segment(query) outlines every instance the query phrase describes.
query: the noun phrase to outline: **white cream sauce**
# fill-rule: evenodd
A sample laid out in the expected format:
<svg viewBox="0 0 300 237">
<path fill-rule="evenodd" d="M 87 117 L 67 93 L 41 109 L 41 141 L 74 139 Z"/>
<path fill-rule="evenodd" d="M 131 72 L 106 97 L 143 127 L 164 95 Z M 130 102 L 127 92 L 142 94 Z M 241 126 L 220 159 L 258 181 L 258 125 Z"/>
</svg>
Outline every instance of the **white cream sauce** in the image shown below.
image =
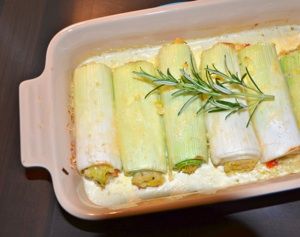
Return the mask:
<svg viewBox="0 0 300 237">
<path fill-rule="evenodd" d="M 213 193 L 219 190 L 230 186 L 263 180 L 281 176 L 292 173 L 300 172 L 300 154 L 296 157 L 288 158 L 280 161 L 278 166 L 270 169 L 263 164 L 259 163 L 253 171 L 246 173 L 239 173 L 227 176 L 224 171 L 223 166 L 215 167 L 210 162 L 201 166 L 194 174 L 189 175 L 181 173 L 173 172 L 172 180 L 166 175 L 166 183 L 160 187 L 156 188 L 139 189 L 131 184 L 131 178 L 124 176 L 123 172 L 118 177 L 113 179 L 103 190 L 93 182 L 83 178 L 84 187 L 88 197 L 95 204 L 116 209 L 133 204 L 138 200 L 184 193 L 190 192 L 209 193 Z M 300 44 L 300 26 L 281 26 L 247 31 L 236 34 L 229 34 L 207 39 L 187 40 L 195 55 L 196 60 L 198 65 L 200 56 L 202 50 L 206 49 L 218 42 L 250 43 L 265 42 L 273 42 L 276 46 L 278 54 L 284 51 L 288 51 L 297 48 Z M 101 62 L 113 68 L 121 65 L 125 63 L 140 60 L 146 60 L 155 63 L 155 58 L 161 45 L 136 49 L 129 49 L 121 51 L 111 52 L 92 57 L 83 62 L 82 64 L 93 62 Z"/>
</svg>

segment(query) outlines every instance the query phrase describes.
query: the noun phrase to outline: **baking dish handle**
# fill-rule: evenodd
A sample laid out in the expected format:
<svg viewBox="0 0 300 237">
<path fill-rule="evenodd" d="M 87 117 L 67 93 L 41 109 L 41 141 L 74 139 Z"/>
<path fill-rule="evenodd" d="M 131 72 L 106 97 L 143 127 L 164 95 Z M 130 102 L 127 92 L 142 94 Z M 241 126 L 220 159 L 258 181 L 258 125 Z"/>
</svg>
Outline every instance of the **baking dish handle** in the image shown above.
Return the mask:
<svg viewBox="0 0 300 237">
<path fill-rule="evenodd" d="M 52 132 L 50 124 L 51 115 L 51 109 L 49 97 L 49 86 L 47 89 L 47 82 L 42 73 L 42 75 L 34 79 L 24 81 L 20 84 L 19 91 L 20 118 L 21 148 L 21 160 L 24 167 L 43 167 L 50 171 L 52 164 L 51 160 Z"/>
</svg>

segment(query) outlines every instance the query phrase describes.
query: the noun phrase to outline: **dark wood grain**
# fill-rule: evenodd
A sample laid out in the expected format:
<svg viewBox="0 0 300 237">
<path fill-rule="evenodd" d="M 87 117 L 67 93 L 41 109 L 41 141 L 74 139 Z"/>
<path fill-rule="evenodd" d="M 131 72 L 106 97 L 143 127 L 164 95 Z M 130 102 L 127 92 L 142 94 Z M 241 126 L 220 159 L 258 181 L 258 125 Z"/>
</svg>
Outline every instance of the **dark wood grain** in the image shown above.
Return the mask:
<svg viewBox="0 0 300 237">
<path fill-rule="evenodd" d="M 54 35 L 63 28 L 73 23 L 97 17 L 156 6 L 165 3 L 172 2 L 167 0 L 101 0 L 5 0 L 0 0 L 0 236 L 130 236 L 164 236 L 168 235 L 179 236 L 221 236 L 300 236 L 300 190 L 269 195 L 252 199 L 162 213 L 113 220 L 93 222 L 80 220 L 67 214 L 56 201 L 49 174 L 45 170 L 39 169 L 24 169 L 20 162 L 20 158 L 18 94 L 18 86 L 21 81 L 38 76 L 43 70 L 46 51 L 47 46 Z"/>
</svg>

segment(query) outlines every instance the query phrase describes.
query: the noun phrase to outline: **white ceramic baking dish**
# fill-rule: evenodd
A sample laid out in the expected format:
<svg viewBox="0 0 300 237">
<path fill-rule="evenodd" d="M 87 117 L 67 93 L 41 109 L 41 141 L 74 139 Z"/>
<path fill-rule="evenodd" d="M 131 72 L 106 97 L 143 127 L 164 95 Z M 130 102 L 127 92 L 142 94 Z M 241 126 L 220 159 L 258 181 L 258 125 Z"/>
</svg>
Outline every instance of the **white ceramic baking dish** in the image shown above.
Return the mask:
<svg viewBox="0 0 300 237">
<path fill-rule="evenodd" d="M 91 55 L 107 50 L 142 46 L 156 44 L 179 37 L 188 39 L 217 36 L 221 34 L 274 25 L 300 24 L 300 0 L 263 0 L 204 0 L 170 6 L 162 7 L 122 14 L 87 21 L 70 26 L 58 33 L 50 43 L 47 53 L 45 70 L 38 78 L 22 82 L 20 86 L 21 157 L 23 165 L 27 167 L 37 166 L 46 168 L 51 174 L 56 195 L 59 202 L 65 210 L 78 217 L 86 219 L 99 219 L 138 214 L 224 201 L 232 200 L 292 189 L 300 187 L 300 174 L 291 175 L 263 182 L 233 187 L 210 195 L 206 195 L 195 193 L 184 195 L 161 198 L 144 201 L 125 207 L 117 209 L 102 208 L 91 203 L 87 198 L 84 191 L 81 177 L 70 166 L 71 151 L 70 146 L 70 137 L 68 129 L 69 117 L 68 111 L 69 95 L 69 85 L 73 70 L 81 61 Z M 63 172 L 63 168 L 69 173 Z"/>
</svg>

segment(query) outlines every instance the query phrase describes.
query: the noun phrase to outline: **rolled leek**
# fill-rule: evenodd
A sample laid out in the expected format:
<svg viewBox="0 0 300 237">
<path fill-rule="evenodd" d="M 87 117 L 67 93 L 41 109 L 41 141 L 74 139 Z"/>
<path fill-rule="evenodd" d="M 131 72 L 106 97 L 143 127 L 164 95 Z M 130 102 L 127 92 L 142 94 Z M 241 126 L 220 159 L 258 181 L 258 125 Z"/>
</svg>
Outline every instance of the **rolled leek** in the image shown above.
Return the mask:
<svg viewBox="0 0 300 237">
<path fill-rule="evenodd" d="M 239 57 L 242 63 L 243 68 L 247 68 L 250 74 L 263 93 L 275 96 L 275 99 L 271 101 L 265 101 L 258 106 L 252 119 L 255 130 L 262 148 L 262 161 L 265 162 L 291 154 L 299 152 L 300 144 L 300 134 L 293 111 L 288 90 L 287 84 L 281 71 L 279 61 L 277 57 L 275 46 L 269 43 L 260 43 L 246 47 L 239 52 Z M 246 82 L 250 79 L 245 77 Z"/>
<path fill-rule="evenodd" d="M 112 176 L 116 176 L 121 167 L 121 163 L 117 146 L 115 132 L 113 104 L 113 95 L 112 76 L 111 69 L 104 65 L 99 63 L 94 63 L 81 66 L 75 69 L 73 80 L 74 110 L 75 123 L 76 145 L 76 162 L 79 172 L 87 178 L 96 181 L 100 186 L 104 187 Z"/>
<path fill-rule="evenodd" d="M 191 98 L 191 95 L 172 96 L 176 89 L 164 86 L 161 91 L 164 110 L 164 121 L 166 133 L 166 138 L 169 162 L 172 169 L 188 173 L 193 173 L 202 163 L 207 161 L 207 144 L 205 127 L 203 114 L 197 114 L 197 112 L 201 106 L 201 101 L 200 97 L 193 101 L 179 116 L 178 113 L 186 101 Z M 184 69 L 189 73 L 191 72 L 192 60 L 192 53 L 188 45 L 183 40 L 177 40 L 173 43 L 165 45 L 160 49 L 157 60 L 158 67 L 163 73 L 167 73 L 168 70 L 175 78 L 179 79 L 181 75 L 180 70 Z"/>
<path fill-rule="evenodd" d="M 248 110 L 237 113 L 235 113 L 226 118 L 227 112 L 210 113 L 206 114 L 205 118 L 207 129 L 210 151 L 212 162 L 216 165 L 223 164 L 226 173 L 229 173 L 237 171 L 249 171 L 253 169 L 260 157 L 260 148 L 255 133 L 251 124 L 247 128 L 246 126 L 249 116 Z M 207 80 L 206 75 L 206 68 L 216 68 L 223 73 L 228 74 L 228 70 L 233 74 L 241 76 L 237 54 L 234 45 L 221 43 L 215 45 L 211 48 L 202 52 L 201 57 L 201 63 L 200 70 L 203 79 Z M 236 101 L 233 99 L 227 99 L 227 101 Z M 222 78 L 218 79 L 222 82 Z M 244 100 L 240 102 L 246 103 Z"/>
<path fill-rule="evenodd" d="M 300 50 L 296 50 L 296 51 L 291 52 L 281 57 L 280 60 L 281 68 L 287 81 L 288 86 L 291 97 L 291 99 L 297 121 L 298 127 L 300 130 Z"/>
<path fill-rule="evenodd" d="M 113 75 L 115 99 L 117 123 L 118 132 L 121 157 L 123 165 L 123 169 L 126 175 L 133 176 L 132 183 L 141 188 L 161 185 L 164 181 L 163 173 L 167 172 L 167 164 L 165 150 L 164 134 L 162 120 L 157 107 L 159 103 L 159 95 L 156 93 L 145 99 L 145 95 L 154 88 L 154 85 L 146 79 L 137 77 L 133 72 L 142 69 L 146 72 L 151 74 L 155 74 L 155 70 L 152 64 L 144 61 L 139 61 L 130 63 L 115 69 Z"/>
</svg>

